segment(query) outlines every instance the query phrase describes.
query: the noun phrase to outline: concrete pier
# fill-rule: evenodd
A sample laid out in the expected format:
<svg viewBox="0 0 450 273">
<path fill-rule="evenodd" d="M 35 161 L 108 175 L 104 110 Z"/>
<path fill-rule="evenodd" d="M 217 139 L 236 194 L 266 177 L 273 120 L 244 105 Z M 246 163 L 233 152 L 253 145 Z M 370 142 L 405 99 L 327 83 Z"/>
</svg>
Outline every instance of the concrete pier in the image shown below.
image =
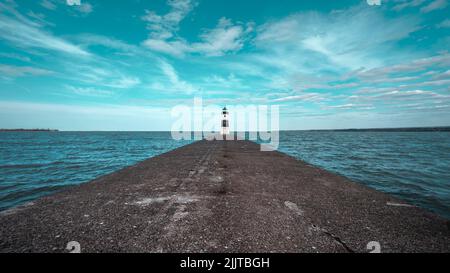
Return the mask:
<svg viewBox="0 0 450 273">
<path fill-rule="evenodd" d="M 261 152 L 257 144 L 246 141 L 201 141 L 183 147 L 89 182 L 40 199 L 27 205 L 2 212 L 0 216 L 0 252 L 64 252 L 68 241 L 80 242 L 81 252 L 370 252 L 367 248 L 369 242 L 379 242 L 382 252 L 450 252 L 450 233 L 445 220 L 433 214 L 408 204 L 391 196 L 366 187 L 278 152 Z"/>
</svg>

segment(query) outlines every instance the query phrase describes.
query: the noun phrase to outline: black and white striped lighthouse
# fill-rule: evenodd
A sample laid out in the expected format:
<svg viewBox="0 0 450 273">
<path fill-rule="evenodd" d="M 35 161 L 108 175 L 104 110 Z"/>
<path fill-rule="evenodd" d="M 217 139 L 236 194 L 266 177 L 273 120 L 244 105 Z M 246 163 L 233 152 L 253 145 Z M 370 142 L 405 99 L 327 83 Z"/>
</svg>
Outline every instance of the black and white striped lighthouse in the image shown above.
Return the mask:
<svg viewBox="0 0 450 273">
<path fill-rule="evenodd" d="M 230 133 L 229 128 L 229 113 L 226 107 L 224 107 L 222 111 L 222 122 L 221 131 L 221 135 L 228 135 Z"/>
</svg>

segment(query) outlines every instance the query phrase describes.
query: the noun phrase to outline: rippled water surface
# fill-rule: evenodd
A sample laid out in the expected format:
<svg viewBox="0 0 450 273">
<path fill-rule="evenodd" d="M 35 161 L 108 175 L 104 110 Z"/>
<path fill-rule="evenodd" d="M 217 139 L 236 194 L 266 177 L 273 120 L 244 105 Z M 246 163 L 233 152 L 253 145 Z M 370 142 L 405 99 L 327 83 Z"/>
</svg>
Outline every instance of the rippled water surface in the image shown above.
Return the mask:
<svg viewBox="0 0 450 273">
<path fill-rule="evenodd" d="M 100 176 L 120 169 L 156 155 L 160 154 L 189 143 L 185 141 L 173 141 L 169 132 L 0 132 L 0 210 L 8 208 L 56 191 L 66 186 L 86 182 Z"/>
<path fill-rule="evenodd" d="M 341 174 L 371 187 L 394 195 L 417 205 L 434 211 L 450 219 L 450 132 L 363 132 L 315 131 L 290 131 L 280 133 L 280 150 L 295 157 L 333 172 Z"/>
<path fill-rule="evenodd" d="M 393 194 L 410 202 L 434 211 L 450 219 L 450 132 L 326 132 L 289 131 L 280 133 L 280 151 L 281 151 L 330 171 L 341 174 L 373 188 Z M 97 177 L 189 143 L 173 141 L 169 132 L 0 132 L 0 210 L 8 208 L 56 191 L 66 186 L 86 182 Z"/>
</svg>

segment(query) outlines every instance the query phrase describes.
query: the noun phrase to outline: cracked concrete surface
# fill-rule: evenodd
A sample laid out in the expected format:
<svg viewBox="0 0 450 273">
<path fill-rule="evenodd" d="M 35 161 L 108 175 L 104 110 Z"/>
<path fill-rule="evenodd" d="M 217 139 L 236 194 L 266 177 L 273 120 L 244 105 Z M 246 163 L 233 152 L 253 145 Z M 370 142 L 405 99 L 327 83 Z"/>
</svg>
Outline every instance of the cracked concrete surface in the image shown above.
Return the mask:
<svg viewBox="0 0 450 273">
<path fill-rule="evenodd" d="M 446 220 L 388 195 L 366 187 L 278 152 L 261 152 L 257 144 L 246 141 L 199 141 L 92 181 L 37 200 L 32 203 L 0 213 L 0 252 L 64 252 L 68 241 L 80 242 L 82 252 L 368 252 L 367 245 L 370 241 L 380 242 L 382 252 L 450 252 L 449 231 Z"/>
</svg>

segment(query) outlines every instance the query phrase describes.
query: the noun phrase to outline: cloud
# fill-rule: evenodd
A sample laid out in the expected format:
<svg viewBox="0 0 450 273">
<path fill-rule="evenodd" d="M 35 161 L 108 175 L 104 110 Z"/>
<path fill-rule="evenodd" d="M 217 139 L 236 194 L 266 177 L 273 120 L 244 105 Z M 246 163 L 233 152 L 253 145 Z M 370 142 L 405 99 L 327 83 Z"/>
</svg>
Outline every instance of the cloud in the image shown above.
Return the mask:
<svg viewBox="0 0 450 273">
<path fill-rule="evenodd" d="M 191 45 L 192 51 L 197 52 L 204 54 L 208 56 L 220 56 L 226 53 L 239 51 L 244 45 L 245 38 L 245 34 L 246 34 L 252 31 L 252 26 L 248 25 L 244 30 L 243 26 L 234 24 L 227 18 L 224 17 L 219 20 L 217 27 L 211 30 L 206 31 L 200 35 L 202 42 L 198 43 L 194 43 Z"/>
<path fill-rule="evenodd" d="M 167 76 L 171 83 L 176 84 L 180 82 L 179 79 L 178 75 L 174 68 L 169 63 L 165 62 L 161 62 L 161 68 L 164 74 Z"/>
<path fill-rule="evenodd" d="M 167 35 L 170 39 L 165 38 L 161 39 L 150 38 L 144 41 L 142 44 L 153 50 L 178 57 L 182 57 L 186 54 L 192 53 L 201 54 L 208 56 L 221 56 L 230 53 L 239 51 L 244 45 L 246 36 L 252 29 L 250 25 L 244 28 L 242 25 L 233 24 L 229 19 L 221 18 L 218 23 L 217 28 L 206 30 L 200 35 L 200 42 L 190 43 L 180 38 L 172 38 L 172 35 Z"/>
<path fill-rule="evenodd" d="M 66 85 L 65 88 L 71 92 L 75 94 L 83 96 L 100 97 L 108 97 L 113 95 L 114 93 L 108 90 L 96 89 L 97 88 L 87 87 L 76 87 L 68 85 Z"/>
<path fill-rule="evenodd" d="M 352 103 L 348 104 L 338 105 L 324 106 L 323 109 L 331 109 L 348 110 L 371 110 L 375 108 L 370 104 L 351 104 Z"/>
<path fill-rule="evenodd" d="M 356 69 L 362 67 L 375 67 L 384 64 L 380 55 L 393 50 L 393 44 L 398 41 L 409 36 L 413 32 L 419 29 L 419 20 L 412 16 L 406 16 L 390 19 L 384 17 L 379 10 L 362 6 L 357 6 L 346 10 L 336 11 L 329 14 L 325 14 L 314 12 L 305 12 L 294 14 L 280 20 L 267 23 L 259 28 L 255 43 L 258 47 L 266 49 L 278 55 L 285 55 L 283 59 L 289 56 L 291 62 L 299 62 L 312 65 L 312 62 L 329 62 L 337 67 Z"/>
<path fill-rule="evenodd" d="M 81 43 L 88 46 L 95 45 L 99 45 L 110 48 L 125 52 L 138 54 L 139 53 L 143 54 L 144 56 L 144 52 L 142 52 L 142 49 L 137 46 L 130 44 L 120 40 L 114 39 L 115 38 L 100 35 L 92 34 L 79 34 L 81 35 L 77 35 L 75 39 Z"/>
<path fill-rule="evenodd" d="M 61 65 L 61 68 L 66 70 L 66 73 L 58 75 L 67 80 L 85 84 L 85 85 L 96 86 L 119 89 L 127 89 L 135 87 L 141 84 L 141 78 L 125 74 L 113 67 L 107 63 L 99 62 L 88 65 L 82 64 L 82 65 L 70 62 L 66 62 Z"/>
<path fill-rule="evenodd" d="M 164 15 L 159 15 L 152 11 L 146 11 L 146 15 L 141 18 L 148 23 L 147 27 L 150 31 L 149 38 L 143 42 L 143 45 L 153 50 L 167 54 L 180 57 L 184 55 L 189 49 L 189 48 L 185 41 L 178 37 L 174 37 L 179 29 L 179 24 L 193 8 L 193 3 L 189 0 L 170 0 L 166 3 L 170 6 L 170 11 Z"/>
<path fill-rule="evenodd" d="M 314 102 L 318 102 L 324 100 L 324 96 L 323 94 L 315 93 L 304 93 L 304 94 L 288 96 L 275 99 L 273 99 L 273 102 L 280 102 L 295 101 Z"/>
<path fill-rule="evenodd" d="M 447 0 L 435 0 L 426 6 L 422 8 L 421 7 L 421 12 L 427 13 L 433 11 L 442 9 L 446 7 L 447 5 Z"/>
<path fill-rule="evenodd" d="M 12 8 L 2 4 L 0 4 L 0 11 L 7 11 L 0 15 L 0 39 L 6 40 L 17 46 L 28 48 L 38 48 L 65 53 L 67 54 L 85 57 L 90 56 L 90 53 L 75 45 L 65 40 L 55 36 L 43 30 L 41 25 L 38 23 L 30 21 L 29 19 L 21 15 Z M 8 13 L 16 18 L 6 16 L 7 12 Z"/>
<path fill-rule="evenodd" d="M 178 57 L 182 57 L 184 56 L 186 52 L 190 51 L 190 49 L 186 42 L 180 40 L 176 41 L 166 41 L 164 40 L 152 39 L 151 38 L 144 41 L 143 45 L 155 51 L 167 54 Z"/>
<path fill-rule="evenodd" d="M 82 3 L 82 4 L 77 6 L 77 10 L 81 12 L 81 13 L 88 14 L 92 12 L 93 10 L 93 8 L 91 4 L 87 3 Z"/>
<path fill-rule="evenodd" d="M 394 6 L 393 9 L 393 10 L 398 11 L 400 11 L 406 8 L 416 7 L 421 5 L 427 1 L 425 0 L 405 0 L 407 1 L 402 1 L 401 3 Z"/>
<path fill-rule="evenodd" d="M 360 69 L 353 71 L 348 75 L 349 77 L 356 76 L 364 79 L 371 80 L 379 80 L 385 78 L 388 74 L 408 73 L 424 71 L 424 70 L 432 68 L 446 67 L 450 66 L 450 54 L 446 53 L 441 54 L 424 58 L 420 58 L 406 63 L 379 67 L 371 69 Z M 410 80 L 411 78 L 407 79 Z"/>
<path fill-rule="evenodd" d="M 224 77 L 216 75 L 213 75 L 209 77 L 204 78 L 204 82 L 209 85 L 224 87 L 241 87 L 245 85 L 242 81 L 242 79 L 236 77 L 234 73 L 231 73 L 227 75 L 229 76 Z"/>
<path fill-rule="evenodd" d="M 418 90 L 405 90 L 407 91 L 396 90 L 378 93 L 376 92 L 379 90 L 374 90 L 370 96 L 362 95 L 356 95 L 349 97 L 349 100 L 354 101 L 376 101 L 380 102 L 384 104 L 394 104 L 403 103 L 409 101 L 421 101 L 441 99 L 442 100 L 450 100 L 450 95 L 444 95 L 436 93 L 436 92 L 417 89 Z"/>
<path fill-rule="evenodd" d="M 75 10 L 81 13 L 86 15 L 92 12 L 93 10 L 93 6 L 89 3 L 84 0 L 83 1 L 79 0 L 41 0 L 39 4 L 43 7 L 49 10 L 56 10 L 58 7 L 58 5 L 63 5 L 67 7 L 71 10 Z"/>
<path fill-rule="evenodd" d="M 57 7 L 56 4 L 49 0 L 42 0 L 40 3 L 41 6 L 49 10 L 56 10 Z"/>
<path fill-rule="evenodd" d="M 48 70 L 26 66 L 18 66 L 4 65 L 0 64 L 0 73 L 7 76 L 17 77 L 30 76 L 41 76 L 46 75 L 53 74 L 53 72 Z"/>
<path fill-rule="evenodd" d="M 404 53 L 396 44 L 420 28 L 420 19 L 414 15 L 407 15 L 395 18 L 389 18 L 383 15 L 382 10 L 369 7 L 365 5 L 359 5 L 343 10 L 332 11 L 328 13 L 312 12 L 305 12 L 295 13 L 280 19 L 270 21 L 256 28 L 256 36 L 250 43 L 255 50 L 238 55 L 235 59 L 229 58 L 223 62 L 218 61 L 216 65 L 231 69 L 237 75 L 257 78 L 259 86 L 273 90 L 315 93 L 326 90 L 344 90 L 359 88 L 362 75 L 346 77 L 347 73 L 358 71 L 365 72 L 364 77 L 373 69 L 387 66 L 386 62 L 395 63 L 411 57 L 409 52 Z M 379 83 L 383 84 L 380 79 L 385 79 L 391 83 L 415 80 L 413 76 L 409 75 L 390 79 L 383 77 L 377 77 Z M 301 94 L 291 94 L 278 100 L 283 101 L 295 101 L 309 98 Z M 368 83 L 368 76 L 362 80 Z M 387 54 L 392 58 L 385 58 Z M 255 87 L 255 79 L 252 84 Z"/>
<path fill-rule="evenodd" d="M 18 54 L 12 53 L 0 53 L 0 57 L 3 57 L 13 59 L 19 60 L 23 62 L 29 62 L 32 60 L 29 57 Z"/>
<path fill-rule="evenodd" d="M 141 82 L 141 80 L 140 79 L 136 77 L 120 76 L 118 79 L 116 78 L 109 83 L 103 83 L 104 86 L 121 89 L 128 89 L 136 86 L 140 84 Z"/>
<path fill-rule="evenodd" d="M 450 79 L 450 69 L 443 72 L 439 73 L 433 73 L 432 78 L 435 79 L 439 80 L 442 79 Z"/>
<path fill-rule="evenodd" d="M 193 8 L 194 4 L 189 0 L 169 0 L 167 3 L 171 9 L 167 14 L 163 15 L 159 15 L 152 11 L 146 11 L 146 15 L 141 18 L 148 23 L 147 29 L 151 30 L 150 36 L 155 39 L 164 39 L 171 38 L 174 32 L 178 31 L 179 24 L 187 15 Z"/>
<path fill-rule="evenodd" d="M 400 85 L 399 88 L 403 88 L 418 87 L 433 87 L 442 86 L 446 86 L 450 85 L 450 80 L 448 77 L 447 79 L 439 80 L 433 80 L 420 82 L 409 85 Z"/>
<path fill-rule="evenodd" d="M 36 13 L 32 11 L 29 11 L 27 14 L 27 16 L 31 18 L 37 22 L 42 26 L 54 26 L 54 24 L 50 22 L 45 19 L 47 17 L 44 14 L 40 13 Z"/>
<path fill-rule="evenodd" d="M 254 50 L 223 61 L 218 60 L 215 64 L 231 70 L 237 75 L 257 78 L 261 87 L 274 90 L 315 92 L 321 90 L 331 90 L 357 88 L 360 84 L 357 80 L 363 76 L 358 75 L 355 83 L 346 79 L 355 80 L 355 76 L 346 78 L 346 74 L 352 71 L 367 71 L 410 58 L 413 54 L 404 51 L 397 46 L 398 42 L 407 38 L 414 32 L 420 28 L 420 19 L 415 15 L 407 15 L 395 18 L 390 18 L 383 15 L 382 10 L 369 7 L 365 5 L 359 5 L 343 10 L 332 11 L 328 13 L 312 12 L 305 12 L 295 13 L 280 19 L 270 21 L 256 28 L 256 37 L 250 42 Z M 389 79 L 389 81 L 413 80 L 413 76 L 404 76 L 403 79 Z M 296 100 L 294 96 L 283 100 Z M 392 58 L 385 58 L 387 54 Z"/>
<path fill-rule="evenodd" d="M 191 94 L 200 90 L 199 88 L 183 80 L 181 80 L 176 70 L 171 64 L 164 60 L 159 60 L 159 66 L 164 77 L 164 79 L 159 81 L 154 81 L 149 87 L 151 90 L 172 93 L 178 93 Z"/>
<path fill-rule="evenodd" d="M 445 19 L 445 20 L 438 24 L 437 25 L 438 28 L 450 28 L 450 19 Z"/>
<path fill-rule="evenodd" d="M 151 89 L 160 90 L 158 91 L 177 92 L 191 94 L 199 90 L 199 89 L 188 83 L 180 79 L 179 75 L 175 69 L 172 65 L 165 61 L 161 60 L 160 63 L 160 67 L 163 74 L 166 78 L 169 84 L 159 83 L 161 82 L 156 82 L 151 85 Z"/>
<path fill-rule="evenodd" d="M 0 117 L 7 117 L 0 119 L 0 127 L 5 128 L 56 128 L 62 130 L 107 130 L 112 131 L 123 130 L 127 131 L 170 130 L 167 126 L 171 124 L 170 112 L 170 108 L 166 107 L 147 107 L 128 105 L 97 104 L 88 106 L 65 104 L 39 103 L 15 101 L 0 101 Z"/>
<path fill-rule="evenodd" d="M 245 27 L 240 24 L 234 24 L 228 19 L 224 17 L 220 19 L 216 27 L 205 31 L 199 35 L 200 42 L 190 43 L 184 39 L 178 36 L 179 25 L 184 18 L 188 15 L 195 5 L 189 0 L 172 0 L 167 2 L 171 9 L 166 15 L 159 15 L 152 11 L 146 11 L 146 15 L 141 18 L 148 23 L 147 27 L 150 31 L 149 38 L 141 44 L 155 51 L 178 57 L 182 57 L 186 54 L 194 53 L 201 54 L 208 56 L 220 56 L 230 52 L 234 52 L 238 51 L 243 47 L 245 39 L 245 35 L 253 29 L 250 23 Z"/>
</svg>

